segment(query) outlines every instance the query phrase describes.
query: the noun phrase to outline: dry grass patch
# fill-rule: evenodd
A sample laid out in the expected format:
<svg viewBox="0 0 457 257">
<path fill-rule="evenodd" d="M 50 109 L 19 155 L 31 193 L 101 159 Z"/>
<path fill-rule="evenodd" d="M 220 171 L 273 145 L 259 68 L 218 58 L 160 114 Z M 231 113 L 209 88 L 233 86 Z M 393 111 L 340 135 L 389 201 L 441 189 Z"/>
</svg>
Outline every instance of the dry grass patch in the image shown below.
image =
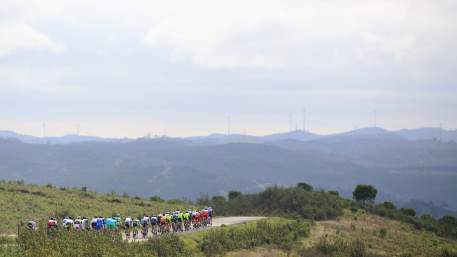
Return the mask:
<svg viewBox="0 0 457 257">
<path fill-rule="evenodd" d="M 400 256 L 407 253 L 417 257 L 424 256 L 436 256 L 444 249 L 452 249 L 457 250 L 457 240 L 445 239 L 437 236 L 431 233 L 414 229 L 411 225 L 373 215 L 362 213 L 346 213 L 343 217 L 337 221 L 327 221 L 317 222 L 312 228 L 310 237 L 304 241 L 305 245 L 310 246 L 314 246 L 319 243 L 321 237 L 327 235 L 330 237 L 341 237 L 348 241 L 360 239 L 365 243 L 369 252 L 377 255 L 388 256 Z"/>
</svg>

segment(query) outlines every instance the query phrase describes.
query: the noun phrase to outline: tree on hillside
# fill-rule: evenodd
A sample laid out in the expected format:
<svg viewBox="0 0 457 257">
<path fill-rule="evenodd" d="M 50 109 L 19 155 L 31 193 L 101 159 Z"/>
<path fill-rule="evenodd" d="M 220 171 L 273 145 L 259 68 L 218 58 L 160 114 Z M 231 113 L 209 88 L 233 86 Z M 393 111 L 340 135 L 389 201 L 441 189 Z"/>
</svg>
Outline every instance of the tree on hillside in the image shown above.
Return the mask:
<svg viewBox="0 0 457 257">
<path fill-rule="evenodd" d="M 373 203 L 376 198 L 377 193 L 377 189 L 370 185 L 366 185 L 361 184 L 357 185 L 353 193 L 353 197 L 356 201 L 361 203 L 365 206 L 368 203 Z"/>
<path fill-rule="evenodd" d="M 313 191 L 313 187 L 309 184 L 304 182 L 301 182 L 297 184 L 297 187 L 300 188 L 304 189 L 306 191 Z"/>
<path fill-rule="evenodd" d="M 232 200 L 241 196 L 242 194 L 241 192 L 237 191 L 230 191 L 228 194 L 229 201 L 230 200 Z"/>
<path fill-rule="evenodd" d="M 400 211 L 404 214 L 408 216 L 412 216 L 412 217 L 416 216 L 416 211 L 414 209 L 408 208 L 401 208 Z"/>
</svg>

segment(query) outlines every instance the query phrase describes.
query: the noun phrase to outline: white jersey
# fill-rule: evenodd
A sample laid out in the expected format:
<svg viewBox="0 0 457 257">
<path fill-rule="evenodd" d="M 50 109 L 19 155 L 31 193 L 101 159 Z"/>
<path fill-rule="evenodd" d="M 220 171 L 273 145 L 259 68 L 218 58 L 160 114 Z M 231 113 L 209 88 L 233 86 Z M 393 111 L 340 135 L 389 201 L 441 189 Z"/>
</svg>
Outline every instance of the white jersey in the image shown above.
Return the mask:
<svg viewBox="0 0 457 257">
<path fill-rule="evenodd" d="M 88 220 L 87 219 L 83 219 L 81 223 L 81 228 L 84 230 L 88 229 Z"/>
<path fill-rule="evenodd" d="M 63 226 L 72 226 L 74 225 L 74 221 L 71 219 L 64 219 L 63 222 Z"/>
<path fill-rule="evenodd" d="M 131 217 L 127 217 L 125 220 L 125 223 L 124 224 L 129 226 L 132 227 L 133 223 L 133 221 Z"/>
<path fill-rule="evenodd" d="M 97 223 L 98 218 L 93 218 L 91 221 L 91 226 L 95 227 Z"/>
</svg>

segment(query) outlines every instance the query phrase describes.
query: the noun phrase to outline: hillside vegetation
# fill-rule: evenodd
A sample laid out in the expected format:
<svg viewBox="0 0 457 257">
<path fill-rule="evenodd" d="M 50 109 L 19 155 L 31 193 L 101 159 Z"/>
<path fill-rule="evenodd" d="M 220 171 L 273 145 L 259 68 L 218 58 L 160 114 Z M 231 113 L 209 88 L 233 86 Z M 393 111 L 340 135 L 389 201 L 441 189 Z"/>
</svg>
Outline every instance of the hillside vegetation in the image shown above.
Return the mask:
<svg viewBox="0 0 457 257">
<path fill-rule="evenodd" d="M 66 257 L 92 257 L 96 256 L 111 257 L 129 257 L 133 256 L 144 257 L 207 257 L 223 256 L 226 252 L 243 249 L 253 249 L 260 246 L 270 245 L 286 251 L 291 251 L 297 242 L 309 235 L 309 224 L 301 222 L 282 219 L 270 219 L 272 220 L 253 222 L 233 227 L 223 227 L 195 233 L 185 233 L 181 236 L 170 234 L 152 238 L 142 243 L 130 243 L 122 239 L 120 235 L 115 233 L 105 233 L 86 231 L 82 232 L 59 230 L 48 231 L 42 227 L 35 231 L 22 230 L 16 244 L 0 244 L 0 257 L 6 256 L 11 257 L 47 257 L 51 256 Z"/>
<path fill-rule="evenodd" d="M 6 237 L 0 237 L 0 256 L 17 256 L 40 257 L 48 256 L 79 257 L 105 256 L 114 257 L 134 256 L 155 257 L 188 256 L 201 257 L 225 256 L 230 257 L 266 257 L 270 256 L 319 257 L 457 257 L 457 219 L 451 216 L 435 219 L 427 215 L 418 217 L 413 209 L 397 209 L 393 203 L 388 202 L 373 204 L 377 194 L 377 189 L 369 185 L 358 185 L 354 191 L 354 200 L 342 199 L 336 191 L 314 190 L 312 186 L 302 182 L 291 188 L 271 187 L 258 194 L 243 194 L 237 191 L 230 191 L 227 199 L 223 196 L 215 196 L 210 199 L 202 197 L 196 205 L 211 204 L 218 215 L 264 215 L 269 217 L 264 220 L 228 227 L 224 226 L 206 231 L 168 235 L 153 238 L 144 243 L 129 243 L 123 240 L 120 234 L 115 232 L 75 231 L 56 230 L 48 231 L 42 226 L 36 231 L 32 232 L 23 227 L 17 241 Z M 65 201 L 57 205 L 57 213 L 74 215 L 84 212 L 88 215 L 97 214 L 108 216 L 116 212 L 141 214 L 141 213 L 182 207 L 183 203 L 175 202 L 150 201 L 138 198 L 123 197 L 113 194 L 99 194 L 81 189 L 56 188 L 51 186 L 26 185 L 16 182 L 1 182 L 0 194 L 3 206 L 8 207 L 1 213 L 3 220 L 8 221 L 9 214 L 19 221 L 31 217 L 35 218 L 46 217 L 49 212 L 55 212 L 55 202 Z M 9 231 L 14 229 L 14 222 L 2 224 Z"/>
<path fill-rule="evenodd" d="M 286 251 L 277 247 L 258 247 L 253 249 L 233 251 L 226 255 L 226 257 L 285 257 L 289 256 L 300 257 L 453 257 L 457 256 L 457 240 L 440 237 L 430 232 L 418 230 L 412 225 L 360 211 L 353 213 L 347 210 L 342 217 L 336 220 L 322 221 L 315 222 L 311 227 L 310 236 L 299 241 L 292 250 Z"/>
<path fill-rule="evenodd" d="M 333 219 L 339 216 L 343 213 L 343 208 L 350 206 L 351 202 L 340 197 L 337 192 L 321 190 L 314 191 L 311 186 L 305 183 L 300 183 L 295 187 L 270 187 L 259 193 L 253 194 L 244 194 L 234 191 L 230 192 L 228 200 L 221 196 L 216 196 L 207 201 L 200 199 L 201 204 L 212 205 L 221 215 L 246 215 L 269 216 L 278 216 L 290 218 L 297 218 L 315 220 L 322 220 Z"/>
<path fill-rule="evenodd" d="M 46 186 L 30 185 L 23 184 L 22 182 L 10 182 L 0 181 L 0 204 L 1 208 L 0 215 L 0 234 L 9 234 L 17 232 L 17 223 L 31 219 L 36 220 L 46 219 L 51 215 L 55 215 L 61 217 L 68 215 L 75 217 L 80 215 L 90 217 L 94 215 L 101 215 L 105 217 L 118 213 L 124 216 L 126 215 L 139 216 L 145 213 L 149 214 L 161 211 L 190 208 L 190 204 L 177 201 L 152 201 L 148 199 L 134 198 L 126 195 L 122 196 L 115 194 L 102 194 L 88 191 L 83 188 L 58 188 L 51 185 Z"/>
</svg>

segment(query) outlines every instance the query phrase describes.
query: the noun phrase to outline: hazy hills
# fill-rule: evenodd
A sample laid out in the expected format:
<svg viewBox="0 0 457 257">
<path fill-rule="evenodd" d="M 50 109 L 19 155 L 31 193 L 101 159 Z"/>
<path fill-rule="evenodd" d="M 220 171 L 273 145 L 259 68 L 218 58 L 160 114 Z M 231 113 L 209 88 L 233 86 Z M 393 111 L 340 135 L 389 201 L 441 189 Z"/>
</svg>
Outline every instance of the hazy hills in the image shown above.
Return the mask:
<svg viewBox="0 0 457 257">
<path fill-rule="evenodd" d="M 230 135 L 217 133 L 206 136 L 199 136 L 183 138 L 192 142 L 202 144 L 244 143 L 261 143 L 272 142 L 282 140 L 288 140 L 309 141 L 318 139 L 339 137 L 341 136 L 366 135 L 375 135 L 386 134 L 399 136 L 408 140 L 437 140 L 445 142 L 453 141 L 457 143 L 457 130 L 448 130 L 437 128 L 428 128 L 406 129 L 395 131 L 389 131 L 382 128 L 375 127 L 358 129 L 347 132 L 325 135 L 320 135 L 306 131 L 298 130 L 282 133 L 278 133 L 262 136 L 256 136 L 240 134 L 232 134 Z M 70 134 L 64 136 L 48 137 L 37 137 L 28 135 L 24 135 L 11 131 L 0 130 L 0 138 L 14 138 L 26 143 L 51 144 L 64 144 L 85 142 L 98 141 L 106 142 L 119 141 L 130 141 L 134 139 L 122 138 L 108 138 Z"/>
<path fill-rule="evenodd" d="M 376 185 L 382 193 L 380 197 L 406 203 L 413 199 L 435 202 L 434 213 L 443 212 L 444 201 L 453 209 L 457 209 L 457 143 L 430 139 L 424 140 L 425 135 L 434 136 L 435 130 L 431 129 L 395 132 L 391 132 L 378 128 L 368 128 L 345 133 L 323 136 L 299 131 L 262 137 L 215 134 L 207 137 L 139 139 L 135 140 L 121 140 L 94 138 L 78 139 L 77 143 L 57 139 L 49 143 L 24 143 L 16 139 L 0 139 L 0 179 L 21 179 L 33 183 L 84 186 L 100 191 L 114 191 L 144 196 L 159 195 L 166 198 L 194 198 L 204 194 L 223 194 L 229 190 L 256 191 L 273 184 L 288 185 L 301 181 L 307 181 L 317 186 L 336 189 L 349 196 L 356 183 L 368 183 Z M 456 131 L 448 131 L 442 135 L 443 139 L 451 139 Z M 426 211 L 425 207 L 421 204 L 420 209 Z"/>
</svg>

